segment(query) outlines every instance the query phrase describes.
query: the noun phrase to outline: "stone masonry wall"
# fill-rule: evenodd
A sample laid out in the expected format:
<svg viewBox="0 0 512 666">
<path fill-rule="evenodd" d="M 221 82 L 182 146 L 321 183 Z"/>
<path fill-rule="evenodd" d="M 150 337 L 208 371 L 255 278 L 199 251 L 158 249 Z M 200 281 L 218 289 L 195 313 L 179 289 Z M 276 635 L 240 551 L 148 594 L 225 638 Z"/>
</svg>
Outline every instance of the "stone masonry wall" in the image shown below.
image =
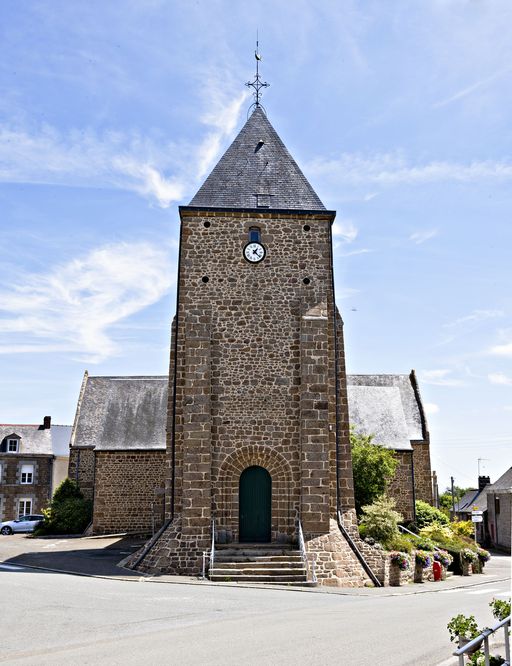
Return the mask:
<svg viewBox="0 0 512 666">
<path fill-rule="evenodd" d="M 18 503 L 20 499 L 32 499 L 32 513 L 40 513 L 42 509 L 47 507 L 51 497 L 52 472 L 53 456 L 25 454 L 0 454 L 0 520 L 11 520 L 18 517 Z M 32 464 L 34 467 L 33 484 L 21 484 L 21 468 L 22 464 Z"/>
<path fill-rule="evenodd" d="M 70 450 L 68 473 L 69 478 L 77 482 L 83 494 L 86 499 L 93 500 L 94 494 L 95 470 L 95 453 L 93 448 L 85 448 L 71 447 Z"/>
<path fill-rule="evenodd" d="M 394 477 L 389 485 L 388 494 L 396 500 L 396 508 L 403 516 L 405 521 L 412 521 L 414 518 L 414 500 L 412 470 L 412 452 L 406 451 L 397 451 L 396 453 L 399 463 Z"/>
<path fill-rule="evenodd" d="M 430 457 L 430 449 L 429 440 L 423 442 L 415 441 L 412 442 L 413 451 L 414 467 L 415 495 L 417 500 L 422 500 L 430 504 L 433 504 L 432 479 Z"/>
<path fill-rule="evenodd" d="M 103 534 L 123 532 L 127 531 L 142 534 L 151 534 L 153 526 L 157 529 L 162 525 L 164 516 L 163 494 L 165 467 L 165 451 L 102 451 L 96 453 L 97 458 L 94 500 L 93 534 Z M 128 487 L 131 492 L 125 492 Z"/>
<path fill-rule="evenodd" d="M 325 586 L 352 587 L 359 587 L 372 584 L 370 579 L 361 566 L 356 556 L 343 536 L 335 519 L 329 519 L 329 533 L 311 538 L 305 534 L 308 557 L 315 557 L 315 569 L 319 584 Z"/>
<path fill-rule="evenodd" d="M 238 485 L 242 470 L 252 465 L 264 466 L 272 476 L 272 540 L 295 539 L 295 511 L 300 510 L 304 530 L 313 538 L 330 533 L 329 516 L 336 517 L 336 441 L 335 308 L 332 297 L 330 213 L 289 215 L 269 212 L 223 212 L 187 210 L 182 211 L 179 295 L 170 367 L 167 471 L 175 490 L 174 514 L 180 516 L 180 526 L 175 519 L 146 557 L 162 566 L 160 551 L 167 550 L 170 542 L 180 550 L 197 546 L 191 561 L 197 562 L 197 553 L 209 548 L 212 518 L 218 530 L 238 540 Z M 338 444 L 342 453 L 339 477 L 347 506 L 353 505 L 352 480 L 348 444 L 348 412 L 341 321 L 338 329 L 339 408 Z M 268 256 L 260 264 L 251 264 L 242 257 L 251 227 L 258 227 Z M 168 570 L 192 570 L 177 552 Z"/>
</svg>

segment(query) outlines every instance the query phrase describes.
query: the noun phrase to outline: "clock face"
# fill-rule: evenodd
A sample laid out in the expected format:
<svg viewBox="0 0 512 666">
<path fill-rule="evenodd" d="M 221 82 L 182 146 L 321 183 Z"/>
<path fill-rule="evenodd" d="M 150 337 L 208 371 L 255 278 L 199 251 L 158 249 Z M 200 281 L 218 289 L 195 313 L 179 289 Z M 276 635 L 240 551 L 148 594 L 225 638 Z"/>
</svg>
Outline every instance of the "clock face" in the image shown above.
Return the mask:
<svg viewBox="0 0 512 666">
<path fill-rule="evenodd" d="M 257 242 L 249 242 L 244 248 L 243 252 L 245 259 L 252 263 L 256 263 L 262 261 L 266 255 L 266 251 L 263 245 Z"/>
</svg>

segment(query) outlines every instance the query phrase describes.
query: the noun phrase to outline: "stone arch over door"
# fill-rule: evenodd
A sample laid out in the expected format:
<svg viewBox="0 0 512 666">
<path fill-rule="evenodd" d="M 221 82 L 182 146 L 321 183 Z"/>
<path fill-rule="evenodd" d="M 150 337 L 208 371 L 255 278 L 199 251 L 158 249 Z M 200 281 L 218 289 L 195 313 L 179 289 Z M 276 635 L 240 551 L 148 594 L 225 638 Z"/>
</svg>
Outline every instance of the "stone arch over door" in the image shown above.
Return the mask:
<svg viewBox="0 0 512 666">
<path fill-rule="evenodd" d="M 299 502 L 299 488 L 298 483 L 294 482 L 290 465 L 283 455 L 268 446 L 249 445 L 238 448 L 224 459 L 220 466 L 217 474 L 214 478 L 213 489 L 214 516 L 217 530 L 226 530 L 234 541 L 238 541 L 239 517 L 239 483 L 241 474 L 246 468 L 254 466 L 262 467 L 268 471 L 272 480 L 272 541 L 286 538 L 290 539 L 295 536 L 295 509 Z"/>
</svg>

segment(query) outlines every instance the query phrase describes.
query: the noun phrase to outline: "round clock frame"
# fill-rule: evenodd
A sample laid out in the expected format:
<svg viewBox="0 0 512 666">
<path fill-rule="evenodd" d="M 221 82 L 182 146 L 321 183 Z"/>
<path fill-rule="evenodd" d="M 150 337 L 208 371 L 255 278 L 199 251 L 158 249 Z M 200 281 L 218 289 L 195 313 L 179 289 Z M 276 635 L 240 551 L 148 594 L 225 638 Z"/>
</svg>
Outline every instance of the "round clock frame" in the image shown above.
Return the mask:
<svg viewBox="0 0 512 666">
<path fill-rule="evenodd" d="M 252 264 L 258 263 L 264 260 L 266 256 L 266 248 L 262 244 L 258 242 L 253 241 L 246 244 L 243 249 L 243 255 L 246 261 Z"/>
</svg>

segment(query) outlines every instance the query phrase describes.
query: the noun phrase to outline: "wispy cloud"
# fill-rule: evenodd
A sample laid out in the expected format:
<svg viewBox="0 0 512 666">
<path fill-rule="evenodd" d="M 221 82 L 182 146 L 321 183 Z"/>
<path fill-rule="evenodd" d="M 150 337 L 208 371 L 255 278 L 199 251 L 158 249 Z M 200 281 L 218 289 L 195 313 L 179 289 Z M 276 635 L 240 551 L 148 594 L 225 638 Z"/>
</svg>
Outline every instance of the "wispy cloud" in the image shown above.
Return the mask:
<svg viewBox="0 0 512 666">
<path fill-rule="evenodd" d="M 319 179 L 325 179 L 338 184 L 348 184 L 352 185 L 373 183 L 382 185 L 417 184 L 452 181 L 461 182 L 478 182 L 483 180 L 508 181 L 512 179 L 512 161 L 473 161 L 468 164 L 443 161 L 435 161 L 424 164 L 413 164 L 399 153 L 388 153 L 366 156 L 359 154 L 345 153 L 336 158 L 317 158 L 308 164 L 307 172 Z"/>
<path fill-rule="evenodd" d="M 424 403 L 424 409 L 426 413 L 426 414 L 430 415 L 438 413 L 440 409 L 438 405 L 434 403 Z"/>
<path fill-rule="evenodd" d="M 415 232 L 409 236 L 409 240 L 413 242 L 418 245 L 423 243 L 428 240 L 438 235 L 438 229 L 432 229 L 428 230 L 419 231 Z"/>
<path fill-rule="evenodd" d="M 347 252 L 341 254 L 341 256 L 346 257 L 364 254 L 373 252 L 374 250 L 367 248 L 363 248 L 355 250 L 354 250 Z"/>
<path fill-rule="evenodd" d="M 512 70 L 510 67 L 502 69 L 492 74 L 492 75 L 479 80 L 465 87 L 448 97 L 433 104 L 431 108 L 440 108 L 462 99 L 472 94 L 485 87 L 491 83 L 512 71 Z"/>
<path fill-rule="evenodd" d="M 475 310 L 467 315 L 458 318 L 451 322 L 445 323 L 443 326 L 447 328 L 451 328 L 470 323 L 476 323 L 490 319 L 504 316 L 504 310 Z"/>
<path fill-rule="evenodd" d="M 18 276 L 18 281 L 5 284 L 0 290 L 0 353 L 41 353 L 55 352 L 68 353 L 95 363 L 118 353 L 118 346 L 109 331 L 112 326 L 156 302 L 169 290 L 173 273 L 168 254 L 164 249 L 147 243 L 122 243 L 100 247 L 81 258 L 56 267 L 46 274 L 29 274 Z"/>
<path fill-rule="evenodd" d="M 234 98 L 226 95 L 210 100 L 210 111 L 200 118 L 200 122 L 212 129 L 195 145 L 177 141 L 160 141 L 134 133 L 107 131 L 100 135 L 91 130 L 75 131 L 63 133 L 47 124 L 33 130 L 0 124 L 0 182 L 40 184 L 81 187 L 111 188 L 133 192 L 165 208 L 183 198 L 204 176 L 213 165 L 226 138 L 231 136 L 239 118 L 243 103 L 247 96 L 246 92 Z"/>
<path fill-rule="evenodd" d="M 434 385 L 454 387 L 464 385 L 464 381 L 460 379 L 449 376 L 452 374 L 452 370 L 446 369 L 435 369 L 431 370 L 425 370 L 420 373 L 420 378 L 423 383 Z"/>
<path fill-rule="evenodd" d="M 490 373 L 486 376 L 491 384 L 502 385 L 512 385 L 512 378 L 508 376 L 501 372 L 494 373 Z"/>
</svg>

